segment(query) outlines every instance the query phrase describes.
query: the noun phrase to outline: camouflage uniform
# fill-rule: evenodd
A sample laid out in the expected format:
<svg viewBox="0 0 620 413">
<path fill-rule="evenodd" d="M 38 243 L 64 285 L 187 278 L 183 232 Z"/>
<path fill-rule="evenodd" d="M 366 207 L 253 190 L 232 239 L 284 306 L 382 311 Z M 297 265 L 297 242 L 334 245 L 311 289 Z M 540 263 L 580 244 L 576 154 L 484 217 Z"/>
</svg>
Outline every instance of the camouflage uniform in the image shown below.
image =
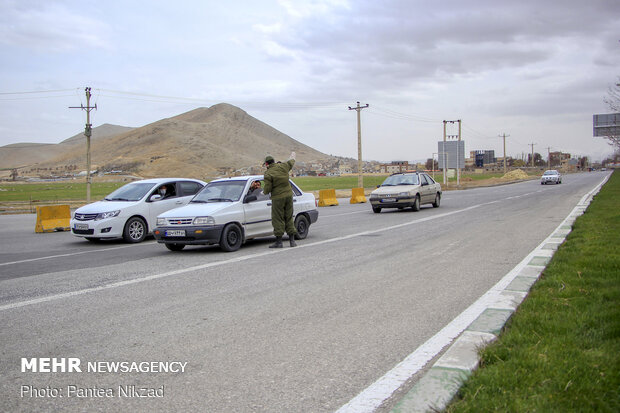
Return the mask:
<svg viewBox="0 0 620 413">
<path fill-rule="evenodd" d="M 279 238 L 286 232 L 291 240 L 297 232 L 293 220 L 293 192 L 289 180 L 289 173 L 295 162 L 293 158 L 284 163 L 273 163 L 269 165 L 267 170 L 264 175 L 264 186 L 263 191 L 265 195 L 271 193 L 272 208 L 271 211 L 272 225 L 274 229 L 274 235 Z"/>
</svg>

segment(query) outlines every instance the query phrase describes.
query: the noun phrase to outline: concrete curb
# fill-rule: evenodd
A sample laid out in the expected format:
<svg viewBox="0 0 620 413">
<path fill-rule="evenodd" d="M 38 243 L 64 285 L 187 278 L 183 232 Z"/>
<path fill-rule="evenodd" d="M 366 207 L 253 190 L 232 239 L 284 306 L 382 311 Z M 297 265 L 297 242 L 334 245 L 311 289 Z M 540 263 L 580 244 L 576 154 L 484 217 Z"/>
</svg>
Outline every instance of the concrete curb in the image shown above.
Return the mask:
<svg viewBox="0 0 620 413">
<path fill-rule="evenodd" d="M 531 287 L 538 279 L 556 251 L 571 231 L 575 220 L 585 212 L 592 199 L 609 179 L 609 174 L 600 184 L 582 198 L 568 216 L 526 259 L 525 265 L 520 264 L 514 269 L 519 271 L 512 280 L 483 311 L 454 341 L 447 350 L 390 412 L 395 413 L 419 413 L 443 411 L 454 397 L 461 386 L 478 366 L 479 362 L 478 351 L 489 343 L 496 340 L 502 328 L 528 294 Z"/>
</svg>

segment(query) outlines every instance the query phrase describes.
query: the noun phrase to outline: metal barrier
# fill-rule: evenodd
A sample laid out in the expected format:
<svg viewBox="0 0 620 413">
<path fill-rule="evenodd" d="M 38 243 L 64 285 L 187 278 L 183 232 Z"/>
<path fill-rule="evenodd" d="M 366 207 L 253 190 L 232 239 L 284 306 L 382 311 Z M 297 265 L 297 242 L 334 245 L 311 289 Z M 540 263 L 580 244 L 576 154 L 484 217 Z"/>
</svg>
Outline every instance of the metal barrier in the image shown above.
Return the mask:
<svg viewBox="0 0 620 413">
<path fill-rule="evenodd" d="M 37 218 L 35 228 L 36 233 L 63 231 L 70 231 L 70 222 L 71 214 L 69 205 L 57 205 L 53 206 L 36 206 Z"/>
</svg>

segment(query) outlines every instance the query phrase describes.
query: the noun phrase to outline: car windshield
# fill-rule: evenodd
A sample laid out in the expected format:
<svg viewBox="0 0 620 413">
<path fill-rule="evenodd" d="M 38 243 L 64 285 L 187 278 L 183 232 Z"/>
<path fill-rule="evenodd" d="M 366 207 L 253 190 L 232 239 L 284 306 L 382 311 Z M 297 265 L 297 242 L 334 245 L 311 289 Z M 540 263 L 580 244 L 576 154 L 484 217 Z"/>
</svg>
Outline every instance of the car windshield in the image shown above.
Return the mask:
<svg viewBox="0 0 620 413">
<path fill-rule="evenodd" d="M 104 199 L 108 201 L 137 201 L 143 198 L 150 190 L 155 184 L 151 183 L 141 183 L 131 183 L 124 186 L 118 189 L 107 196 Z"/>
<path fill-rule="evenodd" d="M 550 171 L 547 171 L 543 174 L 546 175 L 555 175 L 559 173 L 556 171 L 548 170 Z"/>
<path fill-rule="evenodd" d="M 246 181 L 232 180 L 228 181 L 209 182 L 190 202 L 195 203 L 220 202 L 231 202 L 238 201 L 240 198 L 246 185 Z"/>
<path fill-rule="evenodd" d="M 408 185 L 419 185 L 418 175 L 394 175 L 390 176 L 383 182 L 381 186 L 385 186 Z"/>
</svg>

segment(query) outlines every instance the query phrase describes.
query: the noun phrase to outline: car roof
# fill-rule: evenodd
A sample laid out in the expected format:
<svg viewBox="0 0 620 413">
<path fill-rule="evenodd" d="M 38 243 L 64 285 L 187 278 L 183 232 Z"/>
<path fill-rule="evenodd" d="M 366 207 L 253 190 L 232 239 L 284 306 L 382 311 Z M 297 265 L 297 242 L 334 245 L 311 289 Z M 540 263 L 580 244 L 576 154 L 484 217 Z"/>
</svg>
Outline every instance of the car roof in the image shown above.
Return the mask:
<svg viewBox="0 0 620 413">
<path fill-rule="evenodd" d="M 410 171 L 406 172 L 399 172 L 393 173 L 389 176 L 398 175 L 410 175 L 424 173 L 421 171 Z"/>
<path fill-rule="evenodd" d="M 248 175 L 246 176 L 238 176 L 225 178 L 221 178 L 210 181 L 213 182 L 230 181 L 233 180 L 243 181 L 254 180 L 261 180 L 265 177 L 262 175 Z"/>
<path fill-rule="evenodd" d="M 139 180 L 131 182 L 132 183 L 150 183 L 155 184 L 168 182 L 175 181 L 191 181 L 201 183 L 204 185 L 205 183 L 204 181 L 192 178 L 179 178 L 171 177 L 169 178 L 153 178 L 141 180 Z"/>
</svg>

